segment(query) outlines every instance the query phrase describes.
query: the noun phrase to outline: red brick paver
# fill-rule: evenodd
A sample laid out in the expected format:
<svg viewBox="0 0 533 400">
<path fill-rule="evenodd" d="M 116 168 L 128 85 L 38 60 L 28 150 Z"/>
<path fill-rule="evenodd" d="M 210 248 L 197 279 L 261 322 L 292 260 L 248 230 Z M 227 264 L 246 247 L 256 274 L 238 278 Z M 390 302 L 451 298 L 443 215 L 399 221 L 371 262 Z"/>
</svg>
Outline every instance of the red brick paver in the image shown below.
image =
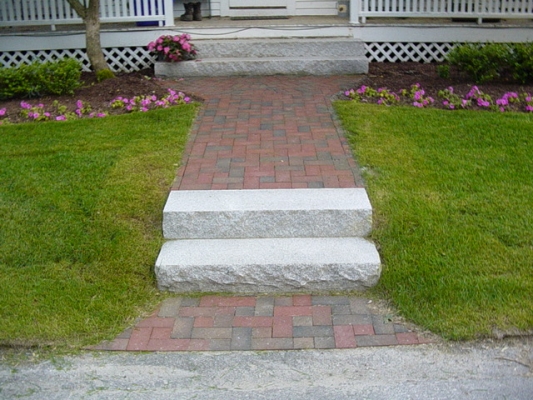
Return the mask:
<svg viewBox="0 0 533 400">
<path fill-rule="evenodd" d="M 134 351 L 210 351 L 255 350 L 338 349 L 373 346 L 412 345 L 431 342 L 428 338 L 400 323 L 390 321 L 390 317 L 386 318 L 365 305 L 370 302 L 360 297 L 296 295 L 280 297 L 252 296 L 207 296 L 200 298 L 177 297 L 165 300 L 155 314 L 138 322 L 134 327 L 125 331 L 114 340 L 92 347 L 93 350 Z"/>
<path fill-rule="evenodd" d="M 161 85 L 197 95 L 205 100 L 196 121 L 176 180 L 173 185 L 173 190 L 267 189 L 278 188 L 338 188 L 363 186 L 348 145 L 332 113 L 331 98 L 339 92 L 355 86 L 362 76 L 340 76 L 328 77 L 266 76 L 262 77 L 233 77 L 189 78 L 177 81 L 169 80 L 161 81 Z"/>
</svg>

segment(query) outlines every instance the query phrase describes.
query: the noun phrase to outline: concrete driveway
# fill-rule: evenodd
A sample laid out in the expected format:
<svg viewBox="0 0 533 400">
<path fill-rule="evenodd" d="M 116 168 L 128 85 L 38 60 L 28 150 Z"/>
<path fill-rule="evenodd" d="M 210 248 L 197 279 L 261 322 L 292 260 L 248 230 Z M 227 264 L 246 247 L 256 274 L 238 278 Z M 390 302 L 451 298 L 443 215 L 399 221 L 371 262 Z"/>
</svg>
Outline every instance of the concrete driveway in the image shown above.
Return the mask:
<svg viewBox="0 0 533 400">
<path fill-rule="evenodd" d="M 135 353 L 131 352 L 91 352 L 39 363 L 15 366 L 0 365 L 0 398 L 57 399 L 320 399 L 511 399 L 529 400 L 533 398 L 533 338 L 525 338 L 518 340 L 489 341 L 464 344 L 428 344 L 413 346 L 373 347 L 339 350 L 267 351 Z"/>
</svg>

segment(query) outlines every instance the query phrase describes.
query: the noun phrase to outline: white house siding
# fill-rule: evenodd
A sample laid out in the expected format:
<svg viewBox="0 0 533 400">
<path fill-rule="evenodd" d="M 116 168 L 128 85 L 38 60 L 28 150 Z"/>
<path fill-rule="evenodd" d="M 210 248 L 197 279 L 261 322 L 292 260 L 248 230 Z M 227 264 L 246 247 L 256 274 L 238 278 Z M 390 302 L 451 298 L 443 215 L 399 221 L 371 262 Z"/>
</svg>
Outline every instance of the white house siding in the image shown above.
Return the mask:
<svg viewBox="0 0 533 400">
<path fill-rule="evenodd" d="M 312 0 L 308 0 L 302 1 L 297 0 L 296 3 L 295 15 L 300 16 L 315 16 L 313 15 L 322 16 L 329 16 L 338 14 L 338 8 L 337 1 Z"/>
<path fill-rule="evenodd" d="M 339 14 L 337 8 L 338 4 L 336 0 L 295 0 L 294 16 L 330 16 Z M 211 15 L 216 17 L 221 16 L 221 11 L 223 8 L 220 0 L 215 0 L 211 1 L 210 10 L 208 1 L 204 0 L 202 3 L 202 14 L 207 17 L 211 11 Z M 174 1 L 174 13 L 177 18 L 184 13 L 183 1 Z M 225 2 L 230 0 L 221 0 Z M 189 0 L 183 0 L 186 2 Z"/>
</svg>

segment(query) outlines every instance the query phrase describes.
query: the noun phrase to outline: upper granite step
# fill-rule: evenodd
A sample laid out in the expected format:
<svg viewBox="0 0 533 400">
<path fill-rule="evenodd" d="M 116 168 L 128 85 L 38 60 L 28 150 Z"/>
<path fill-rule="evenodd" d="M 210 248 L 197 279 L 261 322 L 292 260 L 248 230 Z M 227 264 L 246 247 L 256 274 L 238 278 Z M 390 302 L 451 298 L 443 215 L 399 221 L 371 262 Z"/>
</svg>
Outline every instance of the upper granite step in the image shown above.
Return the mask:
<svg viewBox="0 0 533 400">
<path fill-rule="evenodd" d="M 329 58 L 360 57 L 365 57 L 365 52 L 364 43 L 351 38 L 322 38 L 298 39 L 293 38 L 289 39 L 253 39 L 231 40 L 199 40 L 194 43 L 198 52 L 198 59 L 221 58 L 262 58 L 277 57 L 298 58 L 302 57 Z"/>
<path fill-rule="evenodd" d="M 365 237 L 371 232 L 372 222 L 372 209 L 365 190 L 361 188 L 331 189 L 279 189 L 257 190 L 181 191 L 171 191 L 164 210 L 163 221 L 163 231 L 165 239 L 254 238 L 313 237 Z"/>
</svg>

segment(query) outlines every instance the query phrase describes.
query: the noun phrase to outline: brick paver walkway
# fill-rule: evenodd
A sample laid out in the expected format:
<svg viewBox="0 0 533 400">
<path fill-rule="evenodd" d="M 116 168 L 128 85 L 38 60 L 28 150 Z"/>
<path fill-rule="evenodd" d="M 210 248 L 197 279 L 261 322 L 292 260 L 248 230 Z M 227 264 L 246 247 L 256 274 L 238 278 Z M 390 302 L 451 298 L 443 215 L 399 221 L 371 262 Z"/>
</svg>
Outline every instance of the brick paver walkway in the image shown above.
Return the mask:
<svg viewBox="0 0 533 400">
<path fill-rule="evenodd" d="M 290 188 L 337 188 L 362 186 L 362 181 L 345 139 L 332 113 L 331 98 L 342 90 L 354 87 L 361 76 L 318 77 L 273 76 L 265 77 L 197 78 L 178 81 L 161 81 L 162 85 L 202 97 L 204 102 L 194 127 L 172 190 L 200 190 Z M 165 301 L 159 310 L 110 342 L 93 347 L 100 350 L 169 351 L 190 350 L 241 350 L 349 348 L 364 346 L 415 344 L 427 342 L 426 338 L 372 309 L 368 300 L 356 297 L 299 295 L 290 297 L 208 297 L 197 298 L 177 297 Z"/>
<path fill-rule="evenodd" d="M 370 301 L 360 297 L 296 295 L 279 297 L 236 296 L 231 297 L 207 296 L 199 298 L 181 297 L 167 299 L 153 315 L 137 323 L 135 327 L 127 330 L 113 341 L 102 343 L 93 350 L 163 351 L 193 351 L 268 350 L 352 348 L 370 346 L 405 345 L 428 343 L 429 339 L 401 323 L 393 322 L 391 317 L 382 315 L 374 310 Z"/>
<path fill-rule="evenodd" d="M 326 77 L 268 76 L 264 77 L 238 77 L 190 78 L 180 81 L 162 81 L 163 85 L 202 97 L 205 101 L 195 125 L 176 180 L 173 186 L 173 190 L 307 188 L 338 188 L 363 186 L 345 137 L 339 133 L 339 127 L 332 114 L 331 97 L 346 89 L 352 88 L 361 80 L 361 76 L 342 76 Z"/>
</svg>

